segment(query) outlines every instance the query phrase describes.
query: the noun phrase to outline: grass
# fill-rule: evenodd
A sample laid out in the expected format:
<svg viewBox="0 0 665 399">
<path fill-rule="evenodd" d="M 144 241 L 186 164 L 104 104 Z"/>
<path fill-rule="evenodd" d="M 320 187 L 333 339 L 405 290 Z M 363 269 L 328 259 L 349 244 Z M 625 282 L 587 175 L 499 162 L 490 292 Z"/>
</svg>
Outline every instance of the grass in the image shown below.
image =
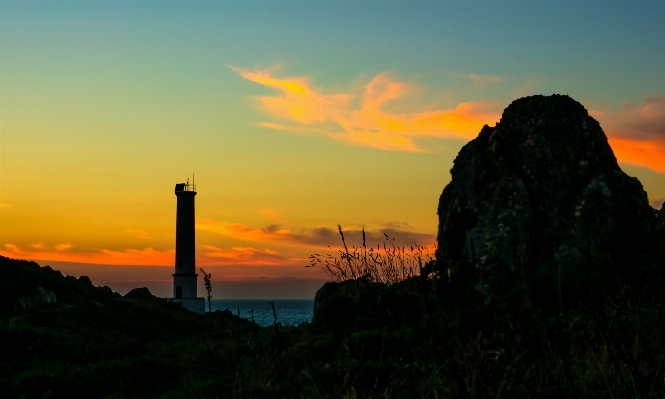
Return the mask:
<svg viewBox="0 0 665 399">
<path fill-rule="evenodd" d="M 342 228 L 339 224 L 338 229 L 342 243 L 342 249 L 337 250 L 337 255 L 329 254 L 321 255 L 317 253 L 310 256 L 310 267 L 316 267 L 322 269 L 332 281 L 339 281 L 354 280 L 362 278 L 369 281 L 389 285 L 402 281 L 421 274 L 425 264 L 433 261 L 434 248 L 423 247 L 416 243 L 408 247 L 394 245 L 394 240 L 384 233 L 385 240 L 382 244 L 378 244 L 375 251 L 373 246 L 367 248 L 364 226 L 362 230 L 362 247 L 353 246 L 349 249 L 346 242 Z"/>
</svg>

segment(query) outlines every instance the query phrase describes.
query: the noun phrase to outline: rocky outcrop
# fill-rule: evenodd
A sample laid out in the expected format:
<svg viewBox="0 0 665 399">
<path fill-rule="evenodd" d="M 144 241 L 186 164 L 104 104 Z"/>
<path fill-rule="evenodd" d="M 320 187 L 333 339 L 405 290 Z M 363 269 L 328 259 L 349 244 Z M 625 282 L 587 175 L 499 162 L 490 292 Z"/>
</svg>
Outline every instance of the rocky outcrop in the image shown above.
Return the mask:
<svg viewBox="0 0 665 399">
<path fill-rule="evenodd" d="M 37 307 L 44 304 L 48 304 L 57 303 L 57 299 L 53 291 L 47 290 L 40 286 L 35 291 L 32 295 L 26 296 L 22 296 L 18 298 L 18 304 L 21 308 L 25 309 Z"/>
<path fill-rule="evenodd" d="M 8 258 L 0 256 L 0 271 L 4 277 L 0 281 L 0 317 L 5 317 L 28 308 L 32 308 L 38 305 L 52 303 L 59 303 L 63 305 L 72 305 L 92 301 L 103 303 L 115 299 L 120 298 L 120 294 L 115 293 L 108 287 L 95 287 L 87 276 L 81 276 L 77 279 L 73 276 L 64 276 L 58 271 L 53 269 L 48 266 L 40 267 L 37 263 L 28 261 Z"/>
<path fill-rule="evenodd" d="M 451 171 L 452 181 L 443 189 L 438 208 L 439 220 L 437 262 L 441 274 L 471 287 L 488 301 L 519 291 L 554 298 L 560 303 L 603 279 L 611 280 L 626 270 L 638 271 L 653 263 L 656 218 L 640 182 L 622 171 L 599 124 L 582 105 L 566 95 L 522 97 L 509 105 L 495 127 L 484 126 L 477 137 L 462 148 Z"/>
</svg>

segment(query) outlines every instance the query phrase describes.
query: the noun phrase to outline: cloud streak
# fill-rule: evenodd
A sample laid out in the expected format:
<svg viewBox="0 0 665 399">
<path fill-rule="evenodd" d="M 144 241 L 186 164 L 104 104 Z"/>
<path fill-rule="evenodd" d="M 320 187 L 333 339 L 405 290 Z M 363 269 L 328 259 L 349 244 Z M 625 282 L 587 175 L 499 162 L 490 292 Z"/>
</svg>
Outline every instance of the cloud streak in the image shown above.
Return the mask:
<svg viewBox="0 0 665 399">
<path fill-rule="evenodd" d="M 202 258 L 208 258 L 208 263 L 218 264 L 216 265 L 230 264 L 241 265 L 239 264 L 252 265 L 279 265 L 283 264 L 285 260 L 276 251 L 266 248 L 262 250 L 252 247 L 232 247 L 229 249 L 221 248 L 211 245 L 203 245 L 204 253 Z"/>
<path fill-rule="evenodd" d="M 134 266 L 175 266 L 175 250 L 158 250 L 151 247 L 140 249 L 108 250 L 109 249 L 78 251 L 70 251 L 71 244 L 56 245 L 54 250 L 40 244 L 31 244 L 31 250 L 25 249 L 11 243 L 6 243 L 0 250 L 0 255 L 7 257 L 38 261 L 52 261 L 107 265 Z M 196 263 L 201 266 L 220 265 L 286 265 L 295 263 L 279 255 L 277 251 L 267 248 L 259 249 L 252 246 L 242 247 L 221 248 L 210 245 L 202 245 L 198 247 Z"/>
<path fill-rule="evenodd" d="M 625 104 L 621 111 L 616 113 L 591 110 L 590 114 L 599 120 L 608 137 L 609 142 L 618 160 L 645 166 L 665 174 L 665 96 L 644 99 L 644 104 L 639 106 L 631 103 Z"/>
<path fill-rule="evenodd" d="M 481 75 L 475 74 L 469 74 L 468 77 L 473 80 L 474 83 L 496 83 L 504 81 L 504 78 L 503 78 L 499 76 Z"/>
<path fill-rule="evenodd" d="M 8 257 L 18 257 L 29 260 L 43 260 L 98 264 L 131 265 L 144 265 L 148 266 L 157 265 L 174 265 L 175 250 L 160 251 L 150 247 L 142 249 L 126 249 L 121 251 L 104 249 L 98 250 L 76 251 L 69 250 L 73 247 L 71 244 L 59 244 L 54 247 L 55 251 L 49 250 L 41 244 L 36 244 L 40 246 L 31 245 L 36 250 L 23 250 L 13 243 L 4 244 L 4 250 L 0 250 L 0 255 Z"/>
<path fill-rule="evenodd" d="M 197 246 L 197 266 L 230 266 L 303 267 L 307 262 L 307 257 L 315 252 L 342 249 L 342 241 L 337 229 L 321 227 L 293 232 L 278 224 L 271 224 L 261 228 L 249 226 L 239 223 L 220 222 L 207 219 L 196 219 L 196 230 L 210 232 L 220 236 L 220 240 L 207 238 L 206 243 Z M 117 249 L 95 249 L 83 248 L 71 243 L 48 245 L 40 242 L 23 244 L 6 243 L 0 246 L 0 255 L 8 257 L 37 261 L 49 261 L 104 265 L 135 266 L 173 266 L 175 262 L 175 249 L 157 249 L 152 247 Z M 364 231 L 367 247 L 377 249 L 378 244 L 394 245 L 408 248 L 417 244 L 424 247 L 432 247 L 435 242 L 435 235 L 409 231 L 406 223 L 386 223 L 377 229 Z M 355 228 L 343 230 L 348 247 L 361 247 L 363 242 L 362 230 Z M 222 245 L 215 242 L 224 241 L 222 237 L 246 242 L 246 244 Z M 385 235 L 389 236 L 391 241 L 386 240 Z"/>
<path fill-rule="evenodd" d="M 322 227 L 309 230 L 302 230 L 296 233 L 290 231 L 279 225 L 269 225 L 263 228 L 250 227 L 239 223 L 231 223 L 214 221 L 209 219 L 199 219 L 196 223 L 196 229 L 212 232 L 230 238 L 258 243 L 279 242 L 325 248 L 329 246 L 336 247 L 341 246 L 341 238 L 337 229 Z M 415 232 L 399 228 L 407 226 L 403 224 L 397 225 L 392 224 L 377 230 L 367 230 L 365 234 L 367 246 L 373 246 L 386 242 L 385 235 L 395 240 L 395 245 L 406 246 L 417 244 L 424 246 L 434 245 L 436 239 L 435 235 Z M 344 229 L 345 238 L 349 245 L 362 246 L 362 231 L 358 229 Z"/>
<path fill-rule="evenodd" d="M 263 209 L 262 211 L 261 209 L 261 214 L 266 217 L 274 220 L 280 223 L 284 223 L 285 221 L 277 215 L 277 214 L 274 210 L 268 209 Z"/>
<path fill-rule="evenodd" d="M 240 223 L 236 223 L 220 222 L 209 219 L 196 219 L 196 229 L 210 232 L 242 240 L 249 241 L 263 242 L 267 240 L 281 240 L 291 235 L 290 231 L 282 228 L 278 225 L 270 225 L 262 229 L 258 228 L 250 227 Z"/>
<path fill-rule="evenodd" d="M 256 96 L 259 107 L 267 114 L 286 123 L 262 122 L 258 125 L 277 130 L 305 134 L 324 134 L 349 145 L 365 146 L 390 151 L 422 152 L 426 150 L 414 142 L 415 138 L 426 137 L 473 139 L 484 124 L 495 122 L 500 118 L 497 103 L 492 101 L 462 102 L 452 109 L 444 110 L 435 109 L 412 112 L 399 112 L 389 108 L 410 93 L 410 88 L 406 84 L 392 80 L 386 72 L 375 76 L 357 92 L 325 94 L 323 89 L 312 86 L 308 77 L 276 78 L 271 71 L 251 71 L 240 67 L 228 66 L 246 79 L 277 91 L 277 96 Z M 497 81 L 498 77 L 479 75 L 468 75 L 475 81 Z M 431 105 L 423 109 L 432 109 Z"/>
</svg>

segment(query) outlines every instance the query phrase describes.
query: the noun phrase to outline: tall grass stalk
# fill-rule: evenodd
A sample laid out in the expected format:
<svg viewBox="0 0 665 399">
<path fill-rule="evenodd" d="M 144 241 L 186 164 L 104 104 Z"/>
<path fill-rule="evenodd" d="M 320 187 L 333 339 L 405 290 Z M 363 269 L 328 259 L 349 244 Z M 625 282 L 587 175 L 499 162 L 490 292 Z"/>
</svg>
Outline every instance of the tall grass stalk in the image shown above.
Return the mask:
<svg viewBox="0 0 665 399">
<path fill-rule="evenodd" d="M 364 226 L 362 230 L 363 247 L 348 247 L 345 238 L 342 228 L 338 224 L 338 229 L 341 239 L 343 249 L 337 250 L 337 254 L 314 254 L 309 257 L 310 261 L 309 267 L 321 268 L 333 281 L 343 281 L 364 278 L 370 281 L 390 285 L 420 274 L 425 264 L 433 259 L 436 247 L 427 247 L 415 244 L 408 247 L 395 245 L 395 240 L 384 233 L 385 241 L 375 247 L 367 247 Z"/>
</svg>

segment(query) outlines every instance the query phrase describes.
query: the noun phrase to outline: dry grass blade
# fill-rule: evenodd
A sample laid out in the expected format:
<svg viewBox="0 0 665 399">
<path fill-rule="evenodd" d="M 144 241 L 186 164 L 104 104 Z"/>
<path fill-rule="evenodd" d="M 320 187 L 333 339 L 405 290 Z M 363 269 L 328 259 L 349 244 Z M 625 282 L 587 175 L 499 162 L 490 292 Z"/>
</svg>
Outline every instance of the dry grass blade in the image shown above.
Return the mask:
<svg viewBox="0 0 665 399">
<path fill-rule="evenodd" d="M 384 233 L 385 241 L 378 245 L 376 249 L 367 247 L 365 231 L 362 227 L 362 249 L 354 246 L 349 249 L 342 228 L 338 224 L 338 230 L 341 237 L 343 249 L 339 249 L 336 256 L 329 254 L 323 256 L 316 254 L 310 256 L 310 267 L 319 267 L 334 281 L 341 281 L 365 278 L 371 281 L 390 285 L 420 274 L 424 264 L 433 259 L 435 248 L 421 246 L 416 243 L 408 248 L 395 246 L 395 240 Z"/>
</svg>

